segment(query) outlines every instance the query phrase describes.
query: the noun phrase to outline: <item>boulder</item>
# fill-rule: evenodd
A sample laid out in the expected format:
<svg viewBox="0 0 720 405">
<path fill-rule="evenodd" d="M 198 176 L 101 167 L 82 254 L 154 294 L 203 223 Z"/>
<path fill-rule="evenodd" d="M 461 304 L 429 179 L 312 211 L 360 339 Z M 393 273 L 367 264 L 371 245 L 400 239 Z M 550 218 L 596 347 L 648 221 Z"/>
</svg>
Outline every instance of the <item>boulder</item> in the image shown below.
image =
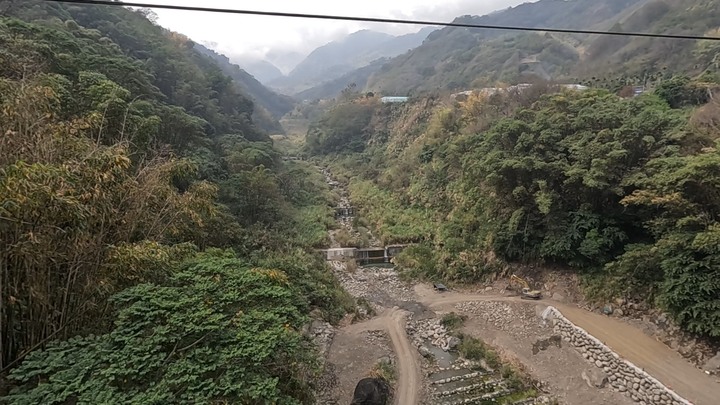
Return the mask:
<svg viewBox="0 0 720 405">
<path fill-rule="evenodd" d="M 461 344 L 461 340 L 459 338 L 455 337 L 451 337 L 448 341 L 448 346 L 450 350 L 455 350 Z"/>
<path fill-rule="evenodd" d="M 600 370 L 596 369 L 590 369 L 581 373 L 581 376 L 588 386 L 595 388 L 604 388 L 608 382 L 608 378 L 607 374 Z"/>
<path fill-rule="evenodd" d="M 711 372 L 715 371 L 720 370 L 720 352 L 718 352 L 715 356 L 709 359 L 703 366 L 703 370 Z"/>
<path fill-rule="evenodd" d="M 367 378 L 360 380 L 356 386 L 351 404 L 352 405 L 387 405 L 388 399 L 390 395 L 390 386 L 385 380 L 378 378 Z"/>
</svg>

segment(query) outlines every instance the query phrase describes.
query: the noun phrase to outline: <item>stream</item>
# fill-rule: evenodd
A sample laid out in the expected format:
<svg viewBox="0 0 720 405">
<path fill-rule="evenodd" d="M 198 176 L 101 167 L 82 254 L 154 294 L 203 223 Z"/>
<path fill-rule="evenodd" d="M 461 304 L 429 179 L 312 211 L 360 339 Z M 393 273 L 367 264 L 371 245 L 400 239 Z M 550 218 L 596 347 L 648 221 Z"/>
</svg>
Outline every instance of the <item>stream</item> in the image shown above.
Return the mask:
<svg viewBox="0 0 720 405">
<path fill-rule="evenodd" d="M 418 301 L 411 285 L 402 282 L 392 264 L 358 266 L 354 272 L 349 272 L 345 262 L 331 262 L 334 272 L 346 290 L 353 296 L 367 300 L 378 315 L 385 311 L 402 310 L 407 311 L 405 326 L 409 342 L 421 356 L 419 364 L 424 376 L 424 400 L 418 403 L 431 405 L 492 404 L 502 403 L 515 404 L 530 404 L 537 403 L 534 399 L 505 402 L 504 398 L 519 391 L 500 375 L 500 371 L 491 369 L 482 361 L 478 362 L 462 359 L 457 350 L 451 349 L 453 340 L 458 341 L 441 324 L 438 315 Z M 319 168 L 329 186 L 340 195 L 339 209 L 352 207 L 347 189 L 339 182 L 335 180 L 327 169 Z M 353 228 L 354 217 L 344 216 L 337 218 L 340 229 L 345 229 L 353 235 L 357 235 L 358 231 Z M 329 231 L 333 247 L 340 247 L 334 237 L 336 231 Z M 371 246 L 382 246 L 370 231 Z"/>
</svg>

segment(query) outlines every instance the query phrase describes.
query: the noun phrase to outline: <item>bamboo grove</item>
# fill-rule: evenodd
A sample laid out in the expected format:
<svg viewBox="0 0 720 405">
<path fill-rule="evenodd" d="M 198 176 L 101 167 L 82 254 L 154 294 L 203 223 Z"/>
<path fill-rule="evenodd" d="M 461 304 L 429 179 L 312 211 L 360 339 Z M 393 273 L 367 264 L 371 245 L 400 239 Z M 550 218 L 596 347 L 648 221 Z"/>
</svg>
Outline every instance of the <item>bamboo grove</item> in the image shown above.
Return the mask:
<svg viewBox="0 0 720 405">
<path fill-rule="evenodd" d="M 310 249 L 325 243 L 333 198 L 319 174 L 302 162 L 283 163 L 270 138 L 252 123 L 253 104 L 211 59 L 195 51 L 190 39 L 157 26 L 150 11 L 31 2 L 0 2 L 0 139 L 0 393 L 9 403 L 142 402 L 150 401 L 251 403 L 311 403 L 316 354 L 301 331 L 311 310 L 319 311 L 326 320 L 336 321 L 354 305 Z"/>
</svg>

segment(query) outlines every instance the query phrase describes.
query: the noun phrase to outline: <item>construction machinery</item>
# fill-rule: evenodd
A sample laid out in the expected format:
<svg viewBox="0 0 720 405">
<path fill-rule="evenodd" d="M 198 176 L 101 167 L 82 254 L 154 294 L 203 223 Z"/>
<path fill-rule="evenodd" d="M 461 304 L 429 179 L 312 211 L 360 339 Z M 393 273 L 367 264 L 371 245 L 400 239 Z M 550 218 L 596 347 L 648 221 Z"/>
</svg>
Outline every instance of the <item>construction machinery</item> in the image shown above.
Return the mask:
<svg viewBox="0 0 720 405">
<path fill-rule="evenodd" d="M 532 290 L 527 282 L 523 279 L 513 274 L 510 280 L 511 285 L 519 286 L 521 297 L 521 299 L 525 299 L 538 300 L 542 297 L 541 291 L 536 290 Z"/>
</svg>

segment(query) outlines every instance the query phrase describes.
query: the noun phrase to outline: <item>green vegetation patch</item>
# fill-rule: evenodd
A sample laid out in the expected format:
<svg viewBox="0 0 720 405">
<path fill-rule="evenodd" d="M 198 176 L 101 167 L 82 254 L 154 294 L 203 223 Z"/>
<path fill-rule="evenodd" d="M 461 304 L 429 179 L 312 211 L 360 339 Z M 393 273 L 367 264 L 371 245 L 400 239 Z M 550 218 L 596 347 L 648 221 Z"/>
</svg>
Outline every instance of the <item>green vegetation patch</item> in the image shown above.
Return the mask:
<svg viewBox="0 0 720 405">
<path fill-rule="evenodd" d="M 420 135 L 411 139 L 389 130 L 410 119 L 401 113 L 388 117 L 382 109 L 376 110 L 374 120 L 382 122 L 362 152 L 331 157 L 335 166 L 350 183 L 351 198 L 361 209 L 363 219 L 385 243 L 414 243 L 393 260 L 404 277 L 437 281 L 472 282 L 504 274 L 507 262 L 553 263 L 577 269 L 584 276 L 592 296 L 602 300 L 622 295 L 647 300 L 665 310 L 687 331 L 715 337 L 720 336 L 718 310 L 718 254 L 714 248 L 718 229 L 720 156 L 717 141 L 718 104 L 707 99 L 712 83 L 679 76 L 661 81 L 654 93 L 626 99 L 603 90 L 558 91 L 542 85 L 521 95 L 473 95 L 454 105 L 437 107 Z"/>
<path fill-rule="evenodd" d="M 11 403 L 63 403 L 70 400 L 91 403 L 145 403 L 158 401 L 168 403 L 205 403 L 215 401 L 234 403 L 308 403 L 312 395 L 310 382 L 317 370 L 312 349 L 300 331 L 307 320 L 308 302 L 300 297 L 299 287 L 290 282 L 291 276 L 279 269 L 255 267 L 237 258 L 230 252 L 215 251 L 203 254 L 180 265 L 165 285 L 142 284 L 119 293 L 111 299 L 119 309 L 112 331 L 106 334 L 54 343 L 45 350 L 32 353 L 10 376 L 22 385 L 8 398 Z"/>
<path fill-rule="evenodd" d="M 441 322 L 444 327 L 451 332 L 460 329 L 464 324 L 467 319 L 467 315 L 459 315 L 454 312 L 445 314 L 441 319 Z"/>
</svg>

